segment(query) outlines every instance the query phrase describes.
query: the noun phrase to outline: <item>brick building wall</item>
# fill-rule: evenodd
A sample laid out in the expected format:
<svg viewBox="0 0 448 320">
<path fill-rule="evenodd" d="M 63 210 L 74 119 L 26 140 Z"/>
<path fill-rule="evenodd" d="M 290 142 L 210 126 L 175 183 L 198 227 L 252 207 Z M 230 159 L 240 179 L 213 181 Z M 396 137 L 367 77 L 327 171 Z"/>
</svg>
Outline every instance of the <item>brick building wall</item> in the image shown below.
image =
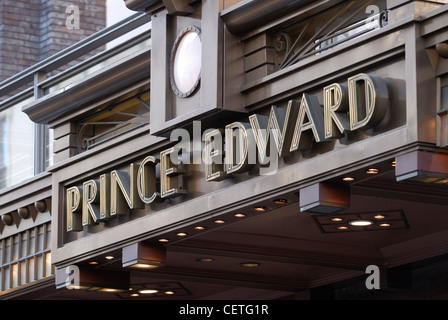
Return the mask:
<svg viewBox="0 0 448 320">
<path fill-rule="evenodd" d="M 104 28 L 106 24 L 106 8 L 105 0 L 75 0 L 71 1 L 55 0 L 0 0 L 0 81 L 4 80 L 13 75 L 71 45 Z M 79 29 L 67 29 L 66 22 L 73 12 L 66 13 L 66 8 L 71 5 L 79 7 Z"/>
</svg>

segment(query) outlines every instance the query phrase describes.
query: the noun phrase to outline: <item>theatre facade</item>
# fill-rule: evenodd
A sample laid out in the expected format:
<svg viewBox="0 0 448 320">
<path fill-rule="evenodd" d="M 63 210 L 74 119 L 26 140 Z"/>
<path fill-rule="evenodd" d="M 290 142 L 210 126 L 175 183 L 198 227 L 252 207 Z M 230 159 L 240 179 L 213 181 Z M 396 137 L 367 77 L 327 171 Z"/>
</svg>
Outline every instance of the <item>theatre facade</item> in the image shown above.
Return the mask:
<svg viewBox="0 0 448 320">
<path fill-rule="evenodd" d="M 22 112 L 52 139 L 52 162 L 33 177 L 0 190 L 0 299 L 21 299 L 194 300 L 201 299 L 262 300 L 367 299 L 447 299 L 448 230 L 448 1 L 242 0 L 125 0 L 126 6 L 137 13 L 2 83 L 1 92 L 14 91 L 31 79 L 31 87 L 7 101 L 9 105 L 20 105 Z M 106 43 L 150 22 L 146 30 L 114 48 L 103 50 Z M 60 72 L 52 72 L 98 47 L 101 52 Z"/>
</svg>

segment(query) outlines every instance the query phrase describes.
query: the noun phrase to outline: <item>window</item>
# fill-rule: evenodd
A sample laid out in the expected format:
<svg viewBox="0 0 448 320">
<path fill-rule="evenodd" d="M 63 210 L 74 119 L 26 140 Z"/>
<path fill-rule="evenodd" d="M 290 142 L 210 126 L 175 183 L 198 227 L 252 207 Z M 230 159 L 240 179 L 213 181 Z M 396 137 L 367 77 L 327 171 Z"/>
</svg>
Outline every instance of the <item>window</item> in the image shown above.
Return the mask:
<svg viewBox="0 0 448 320">
<path fill-rule="evenodd" d="M 20 182 L 25 179 L 34 175 L 34 124 L 28 118 L 18 107 L 12 107 L 0 112 L 0 188 L 4 188 Z"/>
<path fill-rule="evenodd" d="M 20 183 L 44 171 L 52 165 L 53 153 L 52 147 L 53 143 L 52 131 L 43 125 L 33 123 L 22 110 L 25 105 L 52 93 L 64 91 L 95 72 L 128 56 L 135 51 L 147 48 L 150 44 L 150 25 L 149 16 L 129 10 L 123 1 L 106 0 L 94 4 L 76 4 L 81 11 L 81 31 L 70 33 L 75 37 L 69 41 L 73 46 L 63 49 L 66 44 L 53 50 L 64 50 L 57 55 L 40 62 L 42 63 L 29 68 L 24 75 L 14 76 L 4 81 L 0 87 L 0 190 Z M 87 130 L 88 140 L 87 149 L 101 140 L 104 141 L 118 132 L 129 130 L 134 125 L 144 125 L 149 121 L 147 104 L 139 100 L 135 105 L 109 110 L 106 116 L 98 120 L 101 124 L 93 124 L 94 119 L 87 119 L 87 126 L 95 131 Z M 61 20 L 69 30 L 78 26 L 66 23 L 76 20 L 76 10 L 67 10 Z M 76 44 L 71 42 L 78 41 L 75 35 L 85 38 L 95 32 L 89 39 L 82 39 Z M 121 111 L 124 121 L 116 119 Z M 57 29 L 66 34 L 66 28 Z M 46 15 L 40 19 L 45 24 Z M 107 25 L 111 28 L 102 30 Z M 85 52 L 88 47 L 91 52 Z M 69 5 L 68 9 L 76 5 Z M 58 38 L 57 33 L 52 36 Z"/>
<path fill-rule="evenodd" d="M 131 10 L 127 8 L 124 1 L 110 0 L 106 0 L 106 27 L 110 27 L 110 26 L 119 22 L 126 18 L 135 14 L 136 12 Z M 130 39 L 135 36 L 145 32 L 150 29 L 151 22 L 137 28 L 126 34 L 112 41 L 107 44 L 107 49 L 112 48 Z"/>
<path fill-rule="evenodd" d="M 149 123 L 150 111 L 150 92 L 148 87 L 145 87 L 143 91 L 120 102 L 111 105 L 94 114 L 89 116 L 78 123 L 79 131 L 78 150 L 82 152 L 88 150 L 119 136 L 146 125 Z"/>
<path fill-rule="evenodd" d="M 295 64 L 302 60 L 319 54 L 349 41 L 360 37 L 374 31 L 382 28 L 388 24 L 388 14 L 385 1 L 376 1 L 375 5 L 367 6 L 364 1 L 353 1 L 348 3 L 344 2 L 330 9 L 294 23 L 287 27 L 275 32 L 274 36 L 277 68 L 280 70 Z"/>
<path fill-rule="evenodd" d="M 446 87 L 442 87 L 442 101 L 441 105 L 442 109 L 447 109 L 448 107 L 448 86 L 444 86 Z"/>
<path fill-rule="evenodd" d="M 437 103 L 437 119 L 436 123 L 437 129 L 437 146 L 442 147 L 448 147 L 448 76 L 443 76 L 445 77 L 438 78 Z"/>
<path fill-rule="evenodd" d="M 6 290 L 21 286 L 53 275 L 54 273 L 51 263 L 51 254 L 50 250 L 51 236 L 51 223 L 47 223 L 10 237 L 5 238 L 0 240 L 0 291 Z"/>
<path fill-rule="evenodd" d="M 52 164 L 52 144 L 51 135 L 46 126 L 37 125 L 32 122 L 25 113 L 22 112 L 22 108 L 28 101 L 28 99 L 15 105 L 0 111 L 0 189 L 6 188 L 19 183 L 45 170 L 48 166 Z"/>
</svg>

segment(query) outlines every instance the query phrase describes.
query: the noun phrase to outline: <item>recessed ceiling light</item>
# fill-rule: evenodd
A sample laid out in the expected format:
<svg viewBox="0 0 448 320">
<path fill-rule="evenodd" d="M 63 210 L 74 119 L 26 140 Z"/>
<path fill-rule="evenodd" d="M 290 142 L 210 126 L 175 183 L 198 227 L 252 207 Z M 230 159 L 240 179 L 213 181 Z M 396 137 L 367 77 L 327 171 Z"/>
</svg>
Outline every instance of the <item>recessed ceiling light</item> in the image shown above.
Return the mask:
<svg viewBox="0 0 448 320">
<path fill-rule="evenodd" d="M 342 222 L 343 220 L 343 218 L 342 218 L 336 217 L 338 218 L 332 218 L 331 221 L 334 222 Z"/>
<path fill-rule="evenodd" d="M 103 292 L 112 293 L 119 292 L 123 291 L 121 289 L 109 288 L 103 288 L 97 291 L 99 292 Z"/>
<path fill-rule="evenodd" d="M 342 179 L 344 182 L 350 182 L 355 181 L 355 178 L 351 177 L 346 177 Z"/>
<path fill-rule="evenodd" d="M 90 261 L 89 264 L 92 265 L 97 265 L 100 264 L 96 261 Z"/>
<path fill-rule="evenodd" d="M 139 297 L 139 294 L 138 293 L 134 293 L 129 296 L 133 297 Z"/>
<path fill-rule="evenodd" d="M 346 226 L 341 226 L 336 229 L 340 230 L 346 230 L 350 229 Z"/>
<path fill-rule="evenodd" d="M 132 265 L 133 268 L 148 269 L 153 269 L 158 267 L 159 266 L 143 263 L 139 263 Z"/>
<path fill-rule="evenodd" d="M 113 260 L 115 258 L 112 256 L 106 256 L 105 259 L 109 260 Z"/>
<path fill-rule="evenodd" d="M 169 240 L 164 238 L 162 239 L 157 240 L 162 243 L 166 243 L 170 241 Z"/>
<path fill-rule="evenodd" d="M 371 174 L 372 175 L 377 174 L 379 173 L 379 169 L 373 168 L 371 168 L 366 171 L 367 174 Z"/>
<path fill-rule="evenodd" d="M 234 215 L 236 218 L 242 218 L 246 217 L 246 215 L 242 213 L 239 213 Z"/>
<path fill-rule="evenodd" d="M 392 226 L 388 223 L 384 223 L 380 224 L 380 227 L 386 228 Z"/>
<path fill-rule="evenodd" d="M 214 222 L 214 223 L 219 224 L 223 224 L 227 223 L 223 220 L 217 220 L 215 221 Z"/>
<path fill-rule="evenodd" d="M 391 167 L 396 167 L 396 161 L 392 161 L 391 165 L 393 166 Z"/>
<path fill-rule="evenodd" d="M 263 206 L 258 206 L 260 207 L 255 207 L 254 210 L 258 212 L 266 212 L 267 210 L 267 208 Z"/>
<path fill-rule="evenodd" d="M 287 204 L 288 201 L 285 199 L 277 199 L 273 201 L 273 202 L 277 204 L 281 204 L 284 205 L 282 204 Z"/>
<path fill-rule="evenodd" d="M 252 268 L 261 266 L 260 265 L 260 264 L 255 262 L 247 262 L 239 264 L 243 267 Z"/>
<path fill-rule="evenodd" d="M 387 218 L 383 215 L 375 215 L 374 218 L 378 220 L 381 220 Z"/>
<path fill-rule="evenodd" d="M 181 233 L 177 233 L 177 236 L 182 237 L 186 237 L 188 234 L 184 232 L 179 232 Z"/>
<path fill-rule="evenodd" d="M 368 220 L 354 220 L 349 222 L 350 225 L 360 227 L 369 226 L 373 224 L 373 222 Z"/>
<path fill-rule="evenodd" d="M 142 289 L 144 290 L 139 290 L 139 293 L 142 294 L 153 294 L 158 293 L 158 290 L 152 289 Z"/>
<path fill-rule="evenodd" d="M 197 226 L 196 225 L 195 230 L 197 230 L 201 231 L 207 229 L 205 227 L 201 226 Z"/>
<path fill-rule="evenodd" d="M 172 295 L 175 293 L 172 291 L 168 291 L 164 292 L 166 295 Z"/>
</svg>

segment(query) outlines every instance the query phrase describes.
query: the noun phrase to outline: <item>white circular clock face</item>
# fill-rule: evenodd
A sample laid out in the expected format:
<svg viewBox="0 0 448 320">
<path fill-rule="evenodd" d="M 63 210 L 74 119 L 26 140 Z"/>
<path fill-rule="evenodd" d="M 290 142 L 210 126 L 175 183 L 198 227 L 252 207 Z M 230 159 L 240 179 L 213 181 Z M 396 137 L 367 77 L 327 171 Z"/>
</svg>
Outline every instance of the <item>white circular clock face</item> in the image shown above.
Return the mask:
<svg viewBox="0 0 448 320">
<path fill-rule="evenodd" d="M 193 27 L 190 27 L 186 29 L 179 35 L 173 48 L 171 63 L 172 64 L 171 83 L 176 94 L 182 97 L 186 97 L 192 94 L 198 85 L 200 80 L 202 59 L 202 47 L 199 30 Z"/>
</svg>

